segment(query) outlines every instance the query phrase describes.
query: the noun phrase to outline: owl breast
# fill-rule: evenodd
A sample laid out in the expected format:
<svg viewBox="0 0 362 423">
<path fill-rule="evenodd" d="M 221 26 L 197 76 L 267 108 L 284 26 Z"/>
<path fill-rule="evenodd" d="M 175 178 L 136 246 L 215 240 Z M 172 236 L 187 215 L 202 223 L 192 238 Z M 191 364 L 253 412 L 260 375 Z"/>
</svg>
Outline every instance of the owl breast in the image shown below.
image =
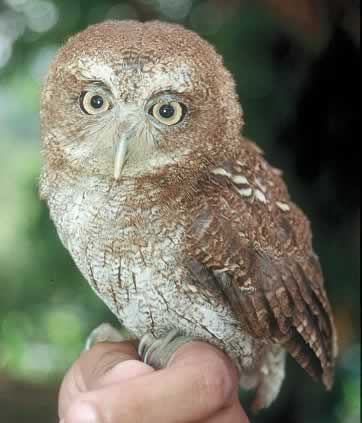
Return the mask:
<svg viewBox="0 0 362 423">
<path fill-rule="evenodd" d="M 184 253 L 185 233 L 185 222 L 181 222 L 173 216 L 172 223 L 165 223 L 158 208 L 144 208 L 132 206 L 130 199 L 134 190 L 131 182 L 111 187 L 97 178 L 91 179 L 61 184 L 47 200 L 61 240 L 70 253 L 78 267 L 93 289 L 132 334 L 138 338 L 150 332 L 157 337 L 163 336 L 171 330 L 176 328 L 186 335 L 197 337 L 204 339 L 227 351 L 243 367 L 252 368 L 257 349 L 255 340 L 243 333 L 239 323 L 221 291 L 212 286 L 201 286 L 190 268 L 185 264 L 187 260 Z"/>
</svg>

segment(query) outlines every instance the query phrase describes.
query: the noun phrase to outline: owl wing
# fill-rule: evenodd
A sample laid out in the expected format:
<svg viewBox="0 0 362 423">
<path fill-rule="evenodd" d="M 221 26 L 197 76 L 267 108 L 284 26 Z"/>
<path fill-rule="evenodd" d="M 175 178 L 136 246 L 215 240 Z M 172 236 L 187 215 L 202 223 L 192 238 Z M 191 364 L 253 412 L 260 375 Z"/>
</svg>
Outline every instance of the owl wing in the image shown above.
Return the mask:
<svg viewBox="0 0 362 423">
<path fill-rule="evenodd" d="M 251 143 L 246 142 L 241 160 L 225 162 L 215 168 L 199 188 L 200 192 L 193 221 L 188 230 L 188 250 L 193 262 L 201 266 L 221 288 L 246 331 L 254 337 L 263 338 L 269 342 L 281 344 L 314 379 L 321 379 L 327 388 L 332 387 L 334 362 L 337 354 L 336 335 L 331 309 L 324 288 L 322 274 L 318 259 L 313 252 L 309 222 L 304 215 L 290 200 L 287 189 L 280 176 L 280 172 L 268 165 L 257 148 Z"/>
</svg>

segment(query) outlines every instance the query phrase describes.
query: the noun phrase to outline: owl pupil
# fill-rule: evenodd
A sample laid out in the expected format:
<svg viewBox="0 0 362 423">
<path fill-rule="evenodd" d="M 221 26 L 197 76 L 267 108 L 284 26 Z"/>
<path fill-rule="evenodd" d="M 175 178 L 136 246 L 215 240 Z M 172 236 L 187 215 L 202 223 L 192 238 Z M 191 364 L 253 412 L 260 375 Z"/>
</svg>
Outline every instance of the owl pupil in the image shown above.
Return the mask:
<svg viewBox="0 0 362 423">
<path fill-rule="evenodd" d="M 98 95 L 94 96 L 93 96 L 91 100 L 91 106 L 95 109 L 100 109 L 104 105 L 104 101 L 102 97 Z"/>
<path fill-rule="evenodd" d="M 174 116 L 175 112 L 175 110 L 173 106 L 168 104 L 164 104 L 159 110 L 160 116 L 163 118 L 168 119 Z"/>
</svg>

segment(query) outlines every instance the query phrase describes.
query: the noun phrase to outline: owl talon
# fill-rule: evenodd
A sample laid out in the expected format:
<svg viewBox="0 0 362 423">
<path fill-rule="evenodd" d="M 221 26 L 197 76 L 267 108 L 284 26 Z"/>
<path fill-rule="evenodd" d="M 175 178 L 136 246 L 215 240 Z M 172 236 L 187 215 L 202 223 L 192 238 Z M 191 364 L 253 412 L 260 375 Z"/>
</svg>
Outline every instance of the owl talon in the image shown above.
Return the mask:
<svg viewBox="0 0 362 423">
<path fill-rule="evenodd" d="M 91 332 L 87 339 L 84 350 L 88 351 L 95 345 L 99 343 L 108 342 L 113 343 L 125 341 L 125 339 L 118 330 L 111 325 L 107 323 L 103 323 Z"/>
<path fill-rule="evenodd" d="M 141 340 L 139 344 L 138 353 L 145 363 L 156 369 L 161 369 L 166 368 L 172 356 L 179 348 L 188 343 L 196 340 L 195 338 L 181 335 L 178 330 L 172 330 L 167 336 L 161 339 L 156 339 L 153 335 L 149 334 L 145 335 Z"/>
</svg>

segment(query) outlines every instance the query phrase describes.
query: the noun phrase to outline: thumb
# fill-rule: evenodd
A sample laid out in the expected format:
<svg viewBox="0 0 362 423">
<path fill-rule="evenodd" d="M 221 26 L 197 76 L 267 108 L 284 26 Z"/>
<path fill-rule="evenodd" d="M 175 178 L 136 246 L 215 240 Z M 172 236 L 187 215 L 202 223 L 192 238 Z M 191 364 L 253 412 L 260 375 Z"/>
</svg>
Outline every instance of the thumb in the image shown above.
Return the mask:
<svg viewBox="0 0 362 423">
<path fill-rule="evenodd" d="M 61 387 L 59 397 L 59 414 L 63 416 L 72 402 L 77 398 L 80 393 L 90 392 L 109 385 L 123 383 L 134 378 L 154 372 L 151 367 L 141 362 L 135 347 L 132 342 L 124 342 L 122 343 L 98 343 L 90 350 L 83 353 L 66 374 Z"/>
<path fill-rule="evenodd" d="M 238 383 L 239 379 L 237 369 L 225 353 L 208 343 L 199 341 L 194 341 L 185 344 L 176 351 L 168 362 L 167 368 L 193 367 L 204 370 L 205 376 L 207 379 L 207 373 L 214 375 L 218 375 L 218 380 L 222 379 L 224 388 L 227 396 L 229 396 L 230 401 L 233 401 L 238 390 Z"/>
</svg>

